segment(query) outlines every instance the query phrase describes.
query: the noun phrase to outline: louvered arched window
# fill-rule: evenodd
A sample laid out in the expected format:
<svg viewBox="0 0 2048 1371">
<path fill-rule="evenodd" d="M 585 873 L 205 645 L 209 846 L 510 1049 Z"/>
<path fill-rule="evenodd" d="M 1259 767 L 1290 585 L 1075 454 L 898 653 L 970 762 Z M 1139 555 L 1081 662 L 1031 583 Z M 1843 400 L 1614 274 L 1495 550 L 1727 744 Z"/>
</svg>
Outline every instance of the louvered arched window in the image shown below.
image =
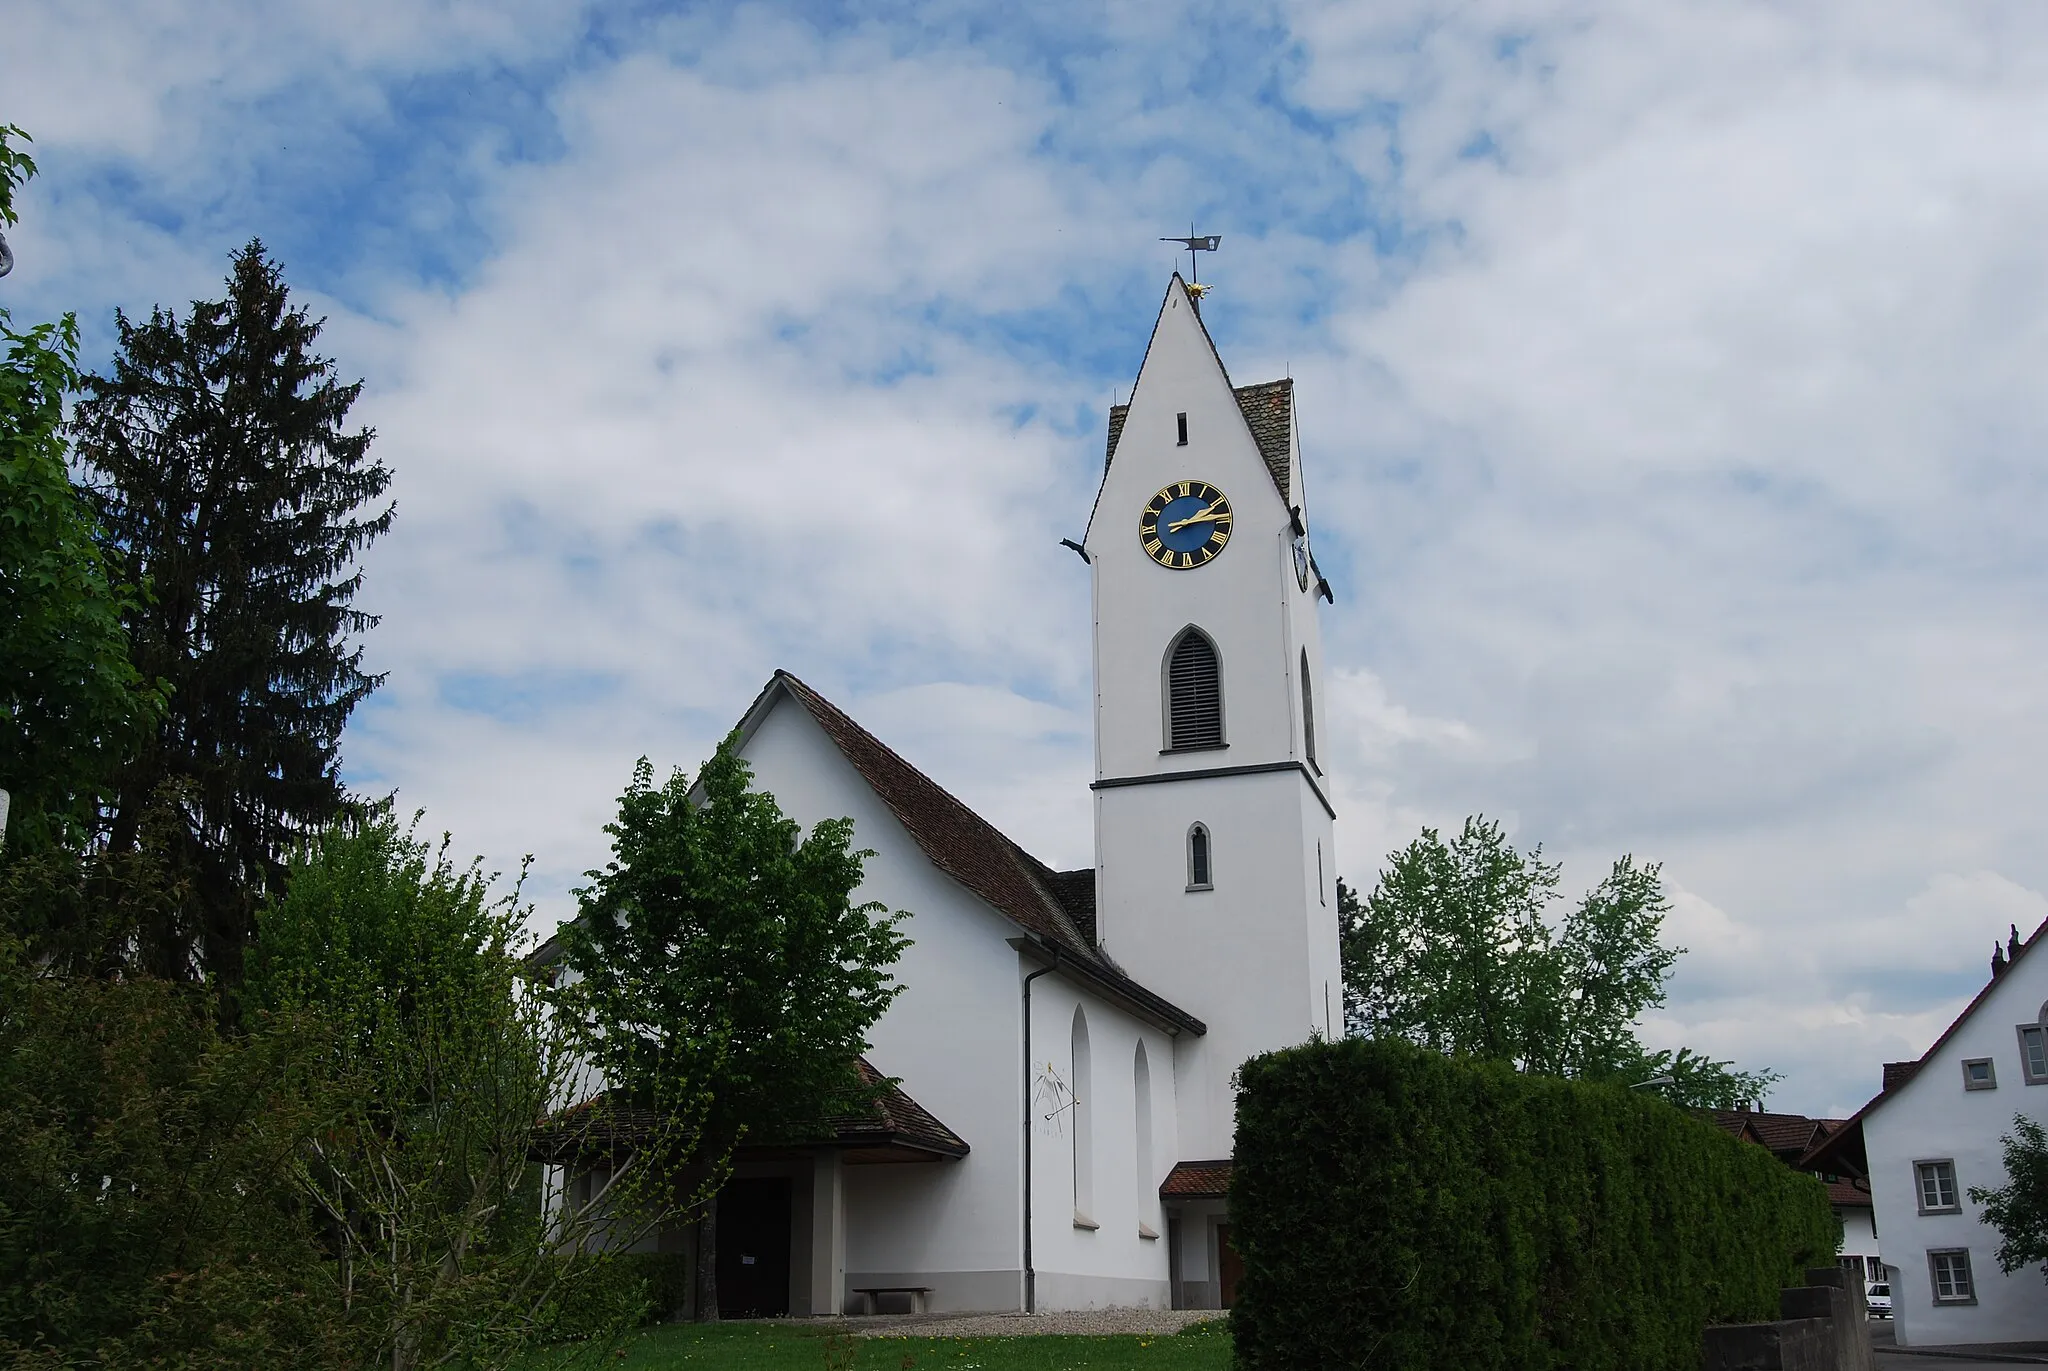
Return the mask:
<svg viewBox="0 0 2048 1371">
<path fill-rule="evenodd" d="M 1170 751 L 1224 746 L 1223 715 L 1219 658 L 1212 640 L 1192 625 L 1180 634 L 1169 650 L 1166 673 L 1167 746 Z"/>
</svg>

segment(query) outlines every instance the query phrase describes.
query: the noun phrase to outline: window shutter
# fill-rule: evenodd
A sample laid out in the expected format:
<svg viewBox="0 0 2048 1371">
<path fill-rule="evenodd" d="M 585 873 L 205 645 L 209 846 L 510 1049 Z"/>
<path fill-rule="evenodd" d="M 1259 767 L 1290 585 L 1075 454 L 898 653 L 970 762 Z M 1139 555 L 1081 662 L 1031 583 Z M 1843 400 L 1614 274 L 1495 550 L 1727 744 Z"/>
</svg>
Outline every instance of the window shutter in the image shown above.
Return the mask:
<svg viewBox="0 0 2048 1371">
<path fill-rule="evenodd" d="M 1171 747 L 1175 749 L 1222 745 L 1223 739 L 1220 675 L 1216 651 L 1206 637 L 1192 628 L 1184 632 L 1176 643 L 1169 664 L 1170 727 Z"/>
</svg>

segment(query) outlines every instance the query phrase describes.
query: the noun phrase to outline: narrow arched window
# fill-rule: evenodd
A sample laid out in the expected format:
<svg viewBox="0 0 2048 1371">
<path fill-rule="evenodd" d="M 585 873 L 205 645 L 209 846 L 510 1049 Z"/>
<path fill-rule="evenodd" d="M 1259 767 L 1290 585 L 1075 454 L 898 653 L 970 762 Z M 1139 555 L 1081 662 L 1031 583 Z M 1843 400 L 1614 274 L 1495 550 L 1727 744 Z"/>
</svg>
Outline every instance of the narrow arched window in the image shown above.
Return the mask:
<svg viewBox="0 0 2048 1371">
<path fill-rule="evenodd" d="M 1219 657 L 1212 641 L 1200 630 L 1191 626 L 1178 635 L 1168 654 L 1166 677 L 1167 750 L 1219 747 L 1224 744 L 1223 713 Z"/>
<path fill-rule="evenodd" d="M 1077 1226 L 1094 1227 L 1093 1218 L 1092 1069 L 1088 1026 L 1084 1008 L 1077 1005 L 1072 1022 L 1071 1037 L 1073 1107 L 1072 1118 L 1074 1219 Z"/>
<path fill-rule="evenodd" d="M 1157 1206 L 1157 1187 L 1153 1177 L 1152 1104 L 1151 1076 L 1146 1046 L 1141 1038 L 1135 1049 L 1133 1068 L 1133 1089 L 1135 1112 L 1135 1174 L 1140 1236 L 1157 1238 L 1157 1231 L 1150 1225 Z"/>
<path fill-rule="evenodd" d="M 1198 823 L 1190 828 L 1187 841 L 1188 890 L 1205 890 L 1213 888 L 1211 838 L 1205 825 Z"/>
<path fill-rule="evenodd" d="M 1317 755 L 1313 698 L 1308 660 L 1304 649 L 1300 656 L 1300 674 L 1305 750 L 1308 762 L 1320 770 Z"/>
</svg>

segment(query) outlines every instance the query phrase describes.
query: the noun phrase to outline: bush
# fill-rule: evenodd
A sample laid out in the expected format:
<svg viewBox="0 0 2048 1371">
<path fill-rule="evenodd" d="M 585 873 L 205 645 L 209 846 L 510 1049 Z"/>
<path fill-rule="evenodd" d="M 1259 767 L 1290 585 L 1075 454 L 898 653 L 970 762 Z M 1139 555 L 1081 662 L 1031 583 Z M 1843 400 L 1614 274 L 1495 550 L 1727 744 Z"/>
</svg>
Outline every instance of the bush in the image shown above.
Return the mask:
<svg viewBox="0 0 2048 1371">
<path fill-rule="evenodd" d="M 577 1283 L 562 1282 L 563 1295 L 551 1310 L 543 1341 L 560 1342 L 612 1336 L 621 1326 L 646 1327 L 675 1319 L 685 1307 L 688 1294 L 688 1262 L 682 1254 L 662 1253 L 606 1253 L 599 1264 Z"/>
<path fill-rule="evenodd" d="M 1456 1060 L 1398 1041 L 1358 1039 L 1309 1045 L 1253 1059 L 1242 1068 L 1231 1204 L 1232 1239 L 1245 1265 L 1231 1322 L 1239 1366 L 1251 1371 L 1346 1367 L 1538 1371 L 1693 1371 L 1706 1324 L 1776 1318 L 1780 1286 L 1796 1283 L 1804 1265 L 1831 1263 L 1840 1232 L 1819 1182 L 1667 1104 L 1626 1089 L 1517 1074 L 1509 1067 Z"/>
</svg>

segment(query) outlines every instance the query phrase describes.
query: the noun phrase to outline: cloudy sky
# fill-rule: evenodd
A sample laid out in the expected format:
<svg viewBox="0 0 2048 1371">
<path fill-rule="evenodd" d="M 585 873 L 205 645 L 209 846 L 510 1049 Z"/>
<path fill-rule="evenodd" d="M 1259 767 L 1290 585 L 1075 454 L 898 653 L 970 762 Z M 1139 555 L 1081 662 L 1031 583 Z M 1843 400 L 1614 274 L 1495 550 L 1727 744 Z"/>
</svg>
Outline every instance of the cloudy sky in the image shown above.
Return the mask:
<svg viewBox="0 0 2048 1371">
<path fill-rule="evenodd" d="M 1056 543 L 1086 520 L 1107 404 L 1128 388 L 1174 259 L 1160 234 L 1221 232 L 1207 317 L 1237 382 L 1296 377 L 1317 547 L 1338 596 L 1325 612 L 1344 873 L 1361 886 L 1417 829 L 1482 810 L 1561 859 L 1580 888 L 1624 850 L 1665 864 L 1686 959 L 1649 1037 L 1784 1071 L 1776 1107 L 1846 1112 L 1875 1090 L 1882 1060 L 1918 1055 L 1982 979 L 1994 936 L 2048 916 L 2041 777 L 2048 772 L 2048 460 L 2048 10 L 2028 0 L 1586 3 L 656 5 L 16 1 L 0 49 L 0 120 L 28 128 L 41 163 L 0 298 L 20 323 L 75 309 L 103 363 L 114 311 L 217 294 L 229 250 L 260 235 L 316 312 L 395 478 L 399 522 L 368 559 L 369 659 L 390 678 L 348 731 L 347 772 L 508 869 L 531 851 L 543 919 L 559 918 L 635 756 L 694 768 L 777 665 L 798 672 L 1055 866 L 1090 863 L 1085 569 Z"/>
</svg>

